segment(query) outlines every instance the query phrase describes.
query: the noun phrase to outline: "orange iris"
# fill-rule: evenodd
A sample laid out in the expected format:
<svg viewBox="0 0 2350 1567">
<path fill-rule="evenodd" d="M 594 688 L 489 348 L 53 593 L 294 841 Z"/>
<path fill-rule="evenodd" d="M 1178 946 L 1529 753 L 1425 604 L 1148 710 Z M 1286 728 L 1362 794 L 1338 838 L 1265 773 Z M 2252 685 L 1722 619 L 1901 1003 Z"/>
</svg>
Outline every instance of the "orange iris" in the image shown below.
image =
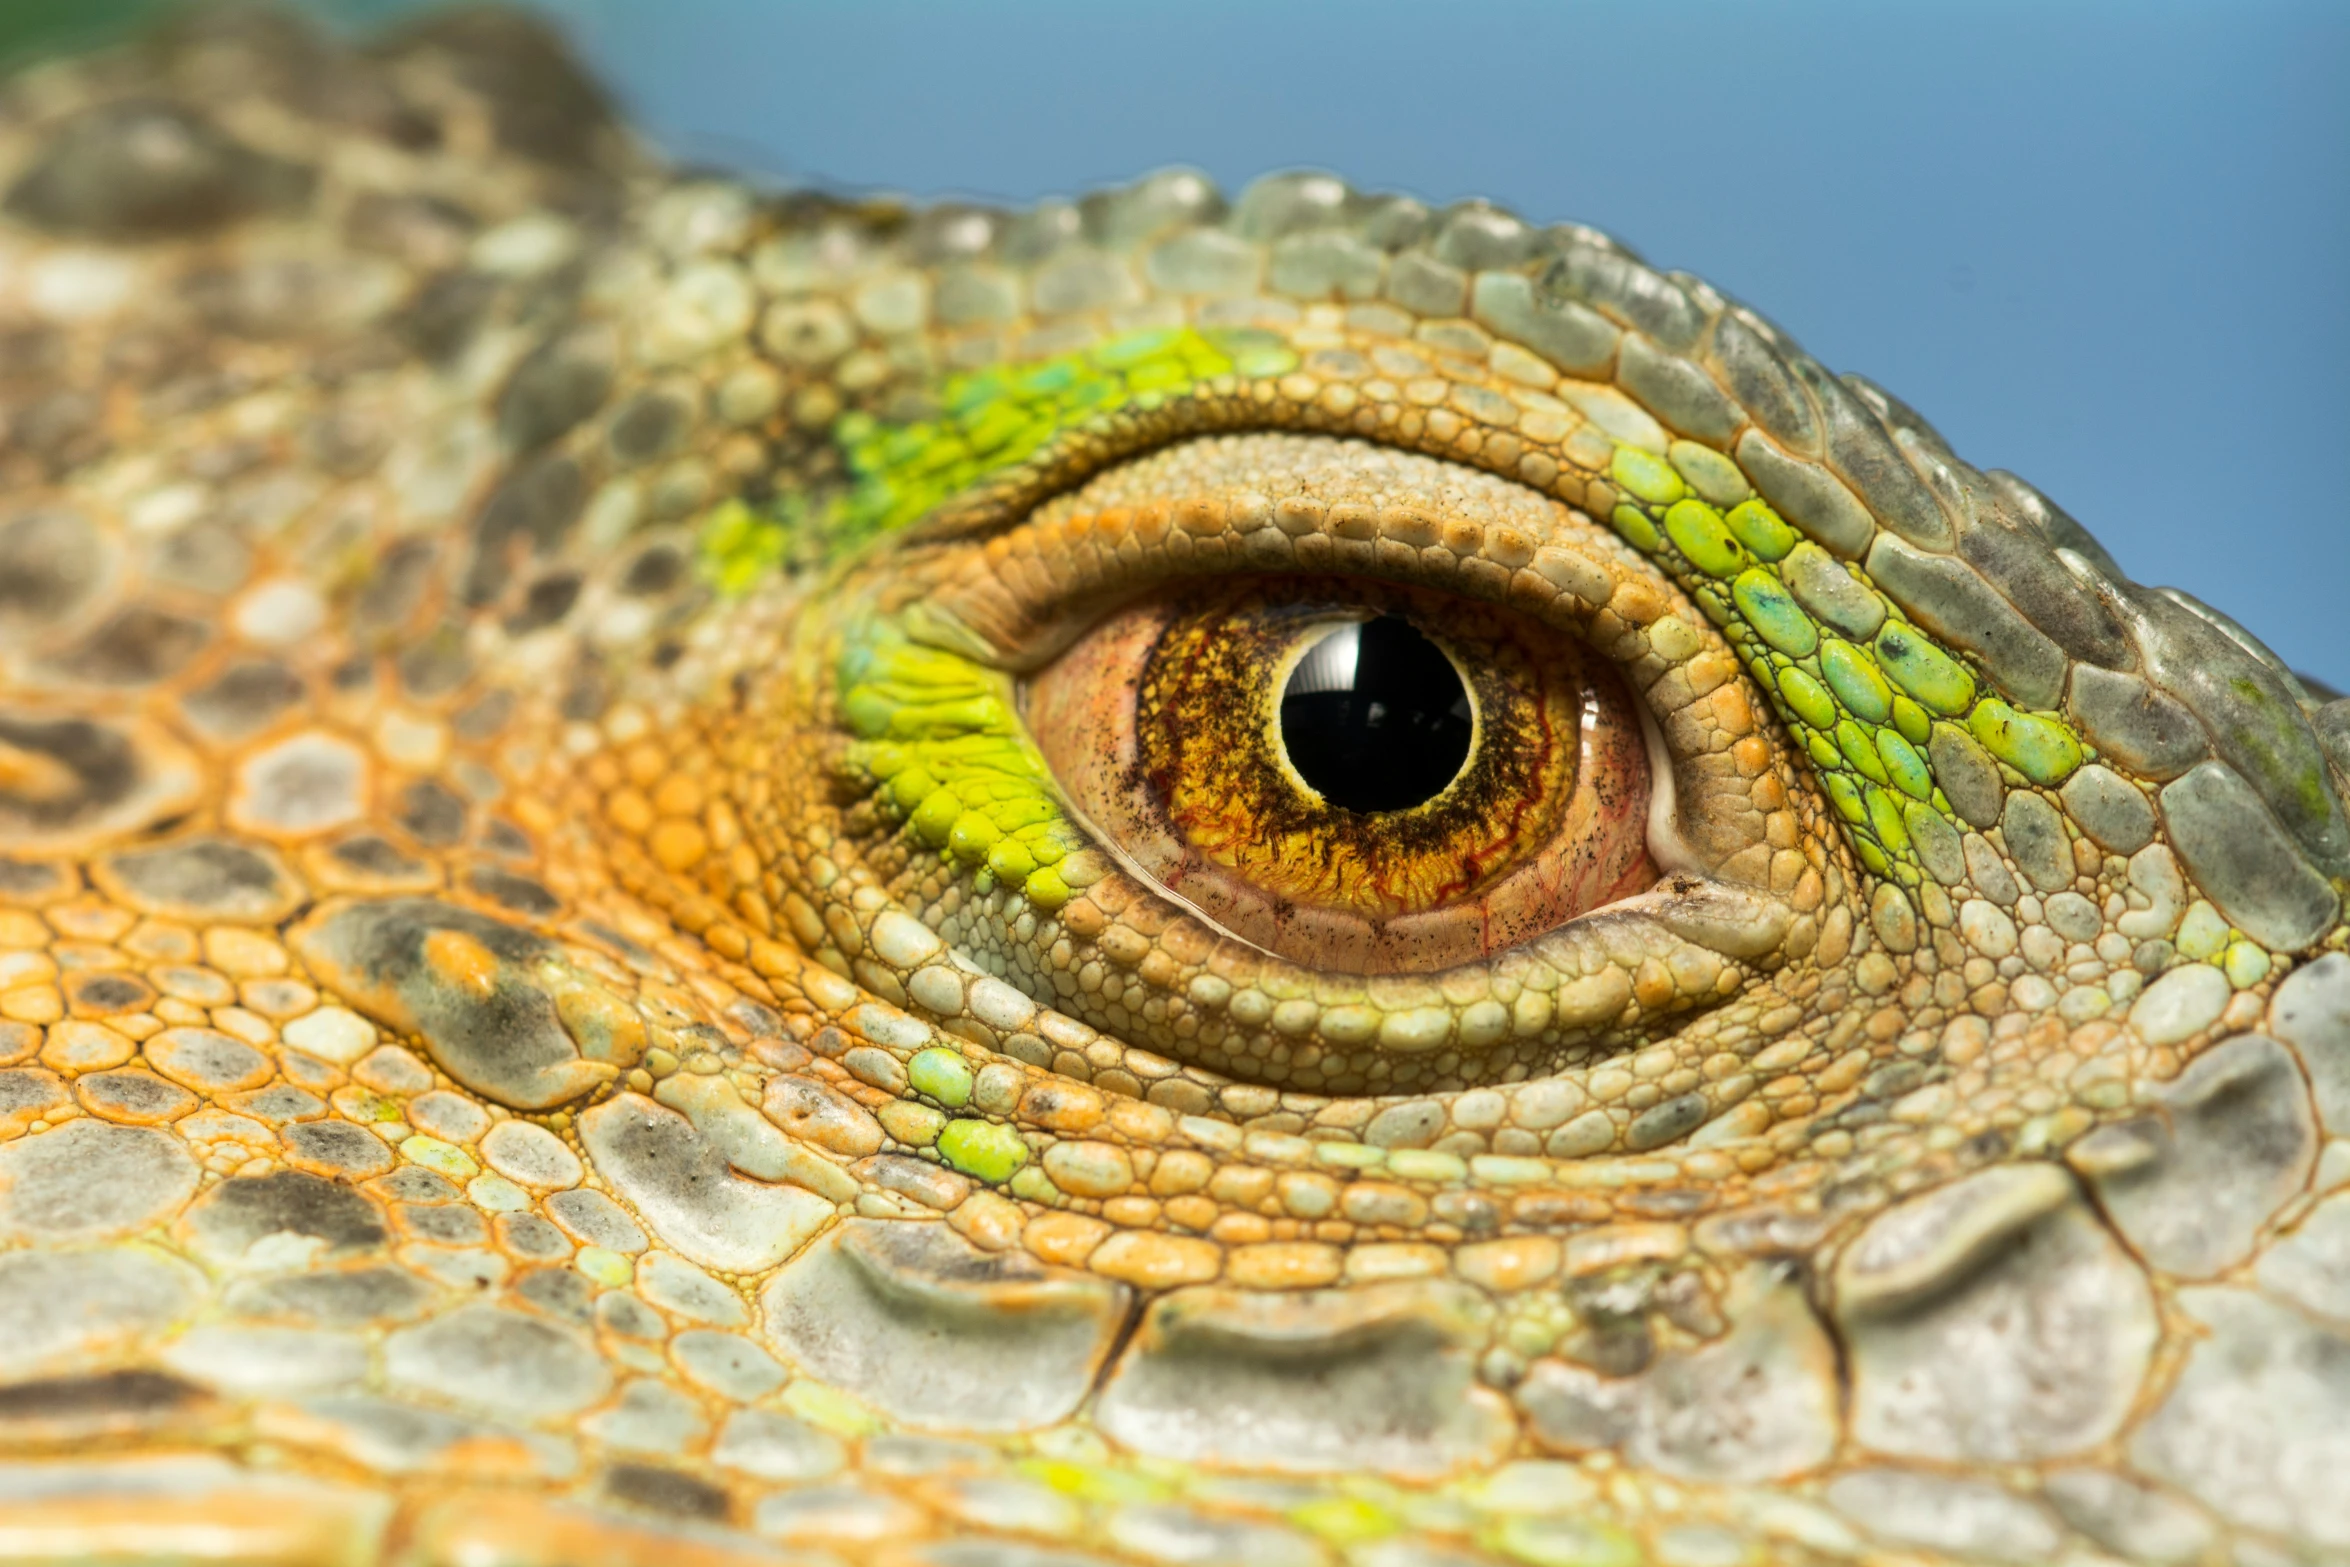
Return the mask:
<svg viewBox="0 0 2350 1567">
<path fill-rule="evenodd" d="M 1076 809 L 1131 866 L 1231 934 L 1301 965 L 1362 973 L 1435 971 L 1497 952 L 1649 885 L 1657 875 L 1644 846 L 1650 769 L 1638 712 L 1613 670 L 1568 633 L 1445 594 L 1378 583 L 1301 577 L 1212 582 L 1142 602 L 1105 621 L 1029 684 L 1029 726 Z M 1441 650 L 1457 673 L 1475 728 L 1459 771 L 1425 799 L 1400 809 L 1361 811 L 1334 804 L 1302 774 L 1285 738 L 1282 695 L 1300 659 L 1337 625 L 1395 616 Z M 1426 758 L 1395 749 L 1426 742 L 1407 735 L 1357 753 L 1356 766 L 1426 769 Z"/>
</svg>

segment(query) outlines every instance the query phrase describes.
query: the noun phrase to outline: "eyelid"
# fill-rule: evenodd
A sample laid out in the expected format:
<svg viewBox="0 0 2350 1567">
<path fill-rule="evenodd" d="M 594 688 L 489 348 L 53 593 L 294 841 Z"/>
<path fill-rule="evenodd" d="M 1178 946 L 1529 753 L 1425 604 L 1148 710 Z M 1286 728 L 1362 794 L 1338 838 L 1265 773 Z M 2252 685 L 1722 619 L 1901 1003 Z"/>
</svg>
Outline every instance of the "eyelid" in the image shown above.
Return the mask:
<svg viewBox="0 0 2350 1567">
<path fill-rule="evenodd" d="M 1614 601 L 1627 626 L 1652 624 L 1666 609 L 1673 590 L 1604 531 L 1558 504 L 1524 491 L 1524 499 L 1555 514 L 1506 522 L 1435 516 L 1424 499 L 1379 508 L 1356 499 L 1326 502 L 1307 489 L 1277 497 L 1246 488 L 1131 505 L 1091 506 L 1089 488 L 1063 498 L 984 543 L 945 552 L 928 564 L 921 612 L 909 618 L 1006 668 L 1025 672 L 1049 661 L 1095 620 L 1136 592 L 1180 576 L 1259 572 L 1344 572 L 1506 603 L 1527 613 L 1585 619 Z"/>
<path fill-rule="evenodd" d="M 928 778 L 883 860 L 937 904 L 950 943 L 974 933 L 1030 985 L 1048 985 L 1074 1017 L 1192 1069 L 1334 1094 L 1434 1091 L 1560 1070 L 1729 1001 L 1779 967 L 1846 949 L 1846 855 L 1727 644 L 1690 598 L 1589 518 L 1512 482 L 1448 461 L 1338 437 L 1263 433 L 1200 439 L 1122 464 L 985 540 L 917 540 L 851 571 L 826 597 L 827 647 L 877 637 L 919 647 L 1010 695 L 1054 649 L 1136 596 L 1207 575 L 1378 579 L 1544 619 L 1610 664 L 1655 719 L 1682 809 L 1673 825 L 1701 868 L 1559 923 L 1505 950 L 1437 972 L 1357 975 L 1322 970 L 1241 946 L 1127 873 L 1062 809 L 1053 818 L 1073 841 L 1063 894 L 1022 904 L 997 870 L 945 829 L 954 810 L 978 810 L 997 780 L 973 779 L 976 795 Z M 844 687 L 814 712 L 837 738 L 849 718 Z M 881 787 L 879 756 L 842 777 L 868 799 Z M 1036 737 L 1016 718 L 1003 740 L 1030 757 Z M 938 682 L 922 677 L 894 700 L 917 701 Z M 920 741 L 944 754 L 960 741 Z"/>
</svg>

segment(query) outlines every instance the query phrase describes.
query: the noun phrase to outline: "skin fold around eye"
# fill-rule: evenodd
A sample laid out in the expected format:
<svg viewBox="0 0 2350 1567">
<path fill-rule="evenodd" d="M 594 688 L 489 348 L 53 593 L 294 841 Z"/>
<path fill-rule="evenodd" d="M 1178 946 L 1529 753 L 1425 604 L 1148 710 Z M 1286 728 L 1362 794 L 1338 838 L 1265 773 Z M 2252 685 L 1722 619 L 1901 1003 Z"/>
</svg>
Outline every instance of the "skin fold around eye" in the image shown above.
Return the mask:
<svg viewBox="0 0 2350 1567">
<path fill-rule="evenodd" d="M 797 633 L 817 681 L 801 707 L 807 776 L 833 778 L 839 830 L 797 895 L 824 918 L 843 954 L 873 946 L 890 906 L 904 909 L 968 964 L 1153 1057 L 1241 1080 L 1319 1093 L 1373 1094 L 1519 1082 L 1602 1061 L 1701 1009 L 1717 1009 L 1830 935 L 1850 871 L 1824 806 L 1798 782 L 1784 740 L 1749 693 L 1734 656 L 1699 611 L 1603 527 L 1513 483 L 1430 458 L 1329 438 L 1267 434 L 1200 439 L 1121 464 L 989 537 L 905 545 L 879 569 L 848 573 Z M 1446 637 L 1440 603 L 1478 634 L 1566 639 L 1646 717 L 1610 730 L 1647 736 L 1651 790 L 1644 847 L 1663 877 L 1652 888 L 1542 927 L 1529 913 L 1508 944 L 1466 943 L 1450 964 L 1407 972 L 1271 949 L 1168 893 L 1111 821 L 1091 820 L 1084 792 L 1110 776 L 1103 766 L 1055 767 L 1020 712 L 1020 686 L 1120 614 L 1201 594 L 1266 595 L 1275 580 L 1343 584 L 1349 611 L 1410 607 Z"/>
</svg>

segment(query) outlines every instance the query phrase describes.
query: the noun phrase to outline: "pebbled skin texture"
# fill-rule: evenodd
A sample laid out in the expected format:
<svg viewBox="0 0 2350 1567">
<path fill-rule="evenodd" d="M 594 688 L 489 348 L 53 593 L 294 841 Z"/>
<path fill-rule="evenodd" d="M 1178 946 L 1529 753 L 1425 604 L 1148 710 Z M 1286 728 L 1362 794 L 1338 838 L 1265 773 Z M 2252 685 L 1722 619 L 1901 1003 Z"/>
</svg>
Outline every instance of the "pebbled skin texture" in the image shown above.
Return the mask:
<svg viewBox="0 0 2350 1567">
<path fill-rule="evenodd" d="M 0 97 L 0 1560 L 1085 1563 L 2321 1562 L 2350 1554 L 2350 928 L 2350 714 L 2195 600 L 2133 586 L 2082 527 L 2016 478 L 1972 470 L 1890 394 L 1825 372 L 1760 318 L 1590 232 L 1283 176 L 1226 200 L 1185 173 L 1022 215 L 768 195 L 664 166 L 530 23 L 458 12 L 352 52 L 271 13 L 214 10 L 115 53 L 35 66 Z M 1654 725 L 1656 887 L 1494 954 L 1437 933 L 1380 969 L 1267 953 L 1168 901 L 1072 814 L 1019 683 L 1152 588 L 1298 573 L 1456 599 L 1587 643 Z"/>
</svg>

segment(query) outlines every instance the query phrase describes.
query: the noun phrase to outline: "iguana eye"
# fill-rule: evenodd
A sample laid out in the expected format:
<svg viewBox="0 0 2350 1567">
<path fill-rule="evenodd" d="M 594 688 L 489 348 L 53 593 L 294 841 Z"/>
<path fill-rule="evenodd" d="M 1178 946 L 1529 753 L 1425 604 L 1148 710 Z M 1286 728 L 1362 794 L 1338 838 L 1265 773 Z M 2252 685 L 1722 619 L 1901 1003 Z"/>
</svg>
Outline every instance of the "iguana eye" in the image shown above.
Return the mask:
<svg viewBox="0 0 2350 1567">
<path fill-rule="evenodd" d="M 1266 432 L 1190 440 L 1120 463 L 1000 524 L 911 540 L 836 583 L 819 617 L 831 682 L 805 705 L 847 732 L 830 773 L 850 804 L 805 894 L 810 928 L 872 989 L 896 983 L 857 899 L 894 899 L 965 962 L 1153 1059 L 1255 1083 L 1339 1095 L 1450 1088 L 1544 1076 L 1636 1048 L 1821 942 L 1838 865 L 1828 816 L 1720 634 L 1692 602 L 1608 528 L 1553 498 L 1464 466 L 1363 442 Z"/>
<path fill-rule="evenodd" d="M 1321 577 L 1221 582 L 1136 603 L 1097 628 L 1030 683 L 1029 726 L 1073 804 L 1130 867 L 1239 940 L 1310 967 L 1353 973 L 1429 972 L 1480 959 L 1654 883 L 1645 837 L 1650 769 L 1639 718 L 1619 678 L 1571 635 L 1450 596 Z"/>
</svg>

